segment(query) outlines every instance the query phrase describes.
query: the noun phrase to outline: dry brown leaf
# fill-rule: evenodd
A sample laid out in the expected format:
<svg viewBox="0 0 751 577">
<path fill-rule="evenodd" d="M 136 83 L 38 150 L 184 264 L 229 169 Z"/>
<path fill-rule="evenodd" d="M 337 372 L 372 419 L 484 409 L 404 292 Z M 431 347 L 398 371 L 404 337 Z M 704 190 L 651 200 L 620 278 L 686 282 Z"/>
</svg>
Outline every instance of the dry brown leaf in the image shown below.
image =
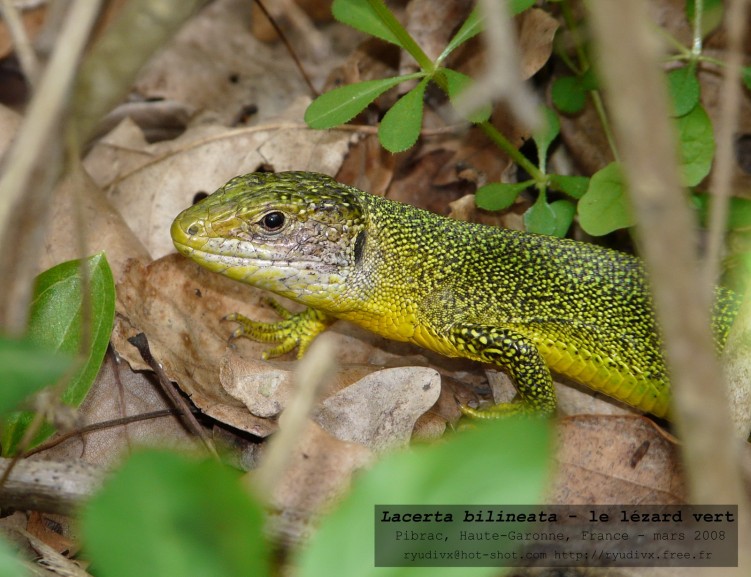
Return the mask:
<svg viewBox="0 0 751 577">
<path fill-rule="evenodd" d="M 59 431 L 66 434 L 67 438 L 54 437 L 44 445 L 52 445 L 29 458 L 50 462 L 64 462 L 91 463 L 104 470 L 118 465 L 124 457 L 137 448 L 148 447 L 168 448 L 183 451 L 195 451 L 197 446 L 196 438 L 188 432 L 176 416 L 165 412 L 171 408 L 153 380 L 145 373 L 132 371 L 125 363 L 117 363 L 112 355 L 108 355 L 98 376 L 77 413 L 76 428 L 79 434 L 72 435 L 67 431 Z M 76 531 L 65 518 L 60 518 L 59 522 L 66 535 Z M 84 429 L 95 426 L 90 431 Z"/>
<path fill-rule="evenodd" d="M 406 15 L 406 28 L 431 60 L 435 60 L 442 52 L 461 24 L 469 14 L 475 3 L 470 0 L 412 0 L 407 4 Z M 416 71 L 413 59 L 409 58 L 401 67 L 400 73 L 404 74 Z"/>
<path fill-rule="evenodd" d="M 165 415 L 102 428 L 75 436 L 58 445 L 40 453 L 41 459 L 62 461 L 79 460 L 105 467 L 117 464 L 124 455 L 139 447 L 155 446 L 179 449 L 193 449 L 196 445 L 196 439 L 189 434 L 175 415 Z M 112 355 L 108 355 L 98 377 L 78 411 L 78 427 L 104 424 L 129 417 L 136 417 L 172 408 L 151 377 L 144 373 L 131 371 L 127 364 L 115 361 Z"/>
<path fill-rule="evenodd" d="M 398 47 L 374 38 L 367 38 L 355 48 L 344 62 L 336 68 L 332 69 L 327 78 L 324 89 L 328 91 L 338 86 L 394 76 L 398 70 L 398 62 L 400 55 Z M 389 96 L 387 101 L 393 104 L 395 97 Z M 380 103 L 384 102 L 380 96 L 375 102 Z M 384 105 L 378 108 L 385 109 Z"/>
<path fill-rule="evenodd" d="M 393 178 L 396 156 L 390 153 L 381 147 L 376 134 L 372 134 L 359 139 L 350 149 L 336 177 L 340 181 L 380 196 L 385 194 Z"/>
<path fill-rule="evenodd" d="M 563 419 L 558 426 L 557 459 L 559 466 L 550 495 L 550 502 L 564 504 L 683 503 L 686 497 L 686 487 L 680 464 L 679 448 L 667 439 L 649 419 L 636 416 L 597 416 L 582 415 Z"/>
<path fill-rule="evenodd" d="M 352 385 L 323 401 L 313 417 L 318 424 L 335 437 L 341 440 L 359 443 L 376 452 L 408 445 L 417 419 L 432 407 L 437 400 L 441 389 L 441 377 L 435 369 L 420 367 L 403 367 L 382 370 L 368 375 Z"/>
<path fill-rule="evenodd" d="M 115 279 L 120 277 L 129 258 L 147 262 L 151 259 L 139 238 L 127 225 L 120 214 L 110 204 L 100 188 L 82 171 L 77 171 L 66 176 L 59 184 L 54 192 L 50 211 L 49 224 L 45 227 L 44 252 L 39 264 L 40 271 L 64 261 L 80 258 L 82 249 L 87 256 L 104 250 Z"/>
<path fill-rule="evenodd" d="M 451 151 L 452 155 L 432 178 L 431 182 L 436 186 L 445 186 L 459 182 L 464 182 L 465 186 L 463 194 L 473 193 L 477 185 L 481 185 L 488 182 L 509 181 L 505 175 L 516 167 L 505 153 L 490 143 L 484 133 L 478 127 L 473 127 L 452 145 L 447 146 L 445 142 L 441 145 Z M 518 123 L 508 111 L 502 102 L 494 107 L 491 123 L 515 146 L 520 147 L 530 135 L 529 130 Z M 462 174 L 466 171 L 478 176 L 468 181 L 464 181 Z"/>
<path fill-rule="evenodd" d="M 296 363 L 280 361 L 271 363 L 228 349 L 221 361 L 220 372 L 221 385 L 230 396 L 242 402 L 251 413 L 257 416 L 267 418 L 278 416 L 287 406 L 296 387 L 295 378 Z M 325 394 L 331 394 L 344 388 L 378 368 L 362 364 L 339 367 L 330 382 L 326 384 Z M 350 340 L 344 335 L 337 335 L 339 344 L 345 339 Z M 367 347 L 361 343 L 359 349 L 363 354 Z M 346 350 L 351 354 L 353 348 L 348 346 L 339 349 Z"/>
<path fill-rule="evenodd" d="M 23 529 L 15 529 L 19 536 L 31 553 L 27 552 L 27 555 L 34 558 L 37 565 L 32 565 L 28 568 L 36 575 L 73 577 L 91 577 L 91 575 L 82 568 L 80 563 L 60 553 L 51 546 L 44 540 Z M 70 555 L 70 550 L 65 552 Z"/>
<path fill-rule="evenodd" d="M 46 515 L 32 510 L 29 514 L 29 520 L 26 529 L 27 533 L 44 543 L 57 553 L 72 556 L 76 554 L 80 548 L 79 544 L 67 535 L 61 534 L 59 525 L 55 526 L 59 522 L 54 517 L 61 517 L 57 515 Z"/>
<path fill-rule="evenodd" d="M 231 129 L 216 125 L 199 126 L 188 130 L 176 140 L 147 144 L 140 131 L 133 123 L 126 121 L 99 142 L 85 159 L 84 165 L 97 184 L 108 190 L 110 200 L 143 242 L 153 257 L 157 258 L 174 251 L 169 232 L 171 222 L 180 211 L 191 205 L 197 192 L 212 192 L 236 175 L 254 171 L 265 165 L 278 170 L 305 170 L 336 174 L 349 145 L 351 133 L 344 131 L 314 131 L 307 128 L 301 120 L 308 99 L 301 99 L 276 122 L 259 126 Z"/>
<path fill-rule="evenodd" d="M 143 138 L 148 142 L 155 142 L 174 139 L 185 131 L 191 118 L 195 111 L 180 102 L 168 100 L 159 100 L 157 101 L 148 101 L 126 102 L 120 104 L 100 121 L 96 129 L 96 133 L 91 140 L 97 140 L 114 129 L 124 120 L 129 117 L 143 132 Z"/>
<path fill-rule="evenodd" d="M 553 375 L 558 379 L 554 383 L 558 400 L 558 408 L 560 416 L 575 415 L 602 415 L 637 416 L 641 414 L 638 410 L 630 407 L 602 393 L 590 389 L 571 381 L 567 381 L 561 377 Z"/>
<path fill-rule="evenodd" d="M 251 29 L 254 37 L 263 42 L 270 42 L 279 40 L 277 26 L 284 33 L 286 40 L 292 44 L 295 51 L 322 59 L 327 56 L 329 42 L 327 36 L 314 26 L 314 22 L 327 22 L 332 19 L 331 8 L 331 0 L 278 0 L 263 5 L 274 20 L 275 28 L 255 1 L 252 5 Z"/>
<path fill-rule="evenodd" d="M 290 465 L 276 485 L 272 498 L 272 504 L 278 512 L 277 516 L 272 515 L 270 519 L 271 532 L 285 543 L 298 543 L 310 529 L 310 523 L 313 518 L 332 506 L 342 494 L 349 487 L 352 475 L 358 470 L 372 463 L 373 457 L 371 451 L 359 444 L 339 440 L 333 437 L 310 420 L 299 445 L 295 447 L 290 460 Z M 252 473 L 246 477 L 252 486 Z"/>
<path fill-rule="evenodd" d="M 271 42 L 279 39 L 278 35 L 274 27 L 256 3 L 253 3 L 252 8 L 251 28 L 253 35 L 263 42 Z M 309 16 L 314 22 L 327 22 L 332 19 L 331 8 L 331 0 L 295 0 L 295 2 L 303 12 Z M 291 32 L 300 34 L 300 30 L 296 30 L 293 23 L 287 22 L 283 20 L 284 14 L 279 14 L 278 9 L 273 15 L 277 25 L 288 34 Z M 271 7 L 266 6 L 267 9 Z"/>
<path fill-rule="evenodd" d="M 267 119 L 277 115 L 287 108 L 298 95 L 309 93 L 284 45 L 270 46 L 255 39 L 250 32 L 250 5 L 242 0 L 217 0 L 209 5 L 187 23 L 168 46 L 149 62 L 139 76 L 133 90 L 146 99 L 167 99 L 180 102 L 198 111 L 203 122 L 232 125 L 243 109 L 253 104 L 258 119 Z M 329 57 L 318 64 L 328 70 L 334 57 Z M 305 66 L 315 76 L 316 68 L 311 62 Z"/>
<path fill-rule="evenodd" d="M 523 212 L 518 210 L 514 207 L 507 211 L 501 212 L 493 212 L 484 210 L 477 207 L 474 194 L 468 194 L 450 204 L 450 211 L 449 216 L 458 220 L 478 223 L 490 226 L 495 226 L 515 230 L 524 230 Z M 521 206 L 520 202 L 517 206 Z"/>
<path fill-rule="evenodd" d="M 538 72 L 548 61 L 552 53 L 554 36 L 559 26 L 558 21 L 546 11 L 537 8 L 533 8 L 522 13 L 518 20 L 518 30 L 520 57 L 520 67 L 523 78 L 528 79 Z"/>
<path fill-rule="evenodd" d="M 451 163 L 453 153 L 443 148 L 437 148 L 409 159 L 402 158 L 386 195 L 389 199 L 420 207 L 441 214 L 446 214 L 450 203 L 468 192 L 466 184 L 456 179 L 449 183 L 440 187 L 433 184 L 434 178 Z"/>
<path fill-rule="evenodd" d="M 266 436 L 275 429 L 275 424 L 251 415 L 242 403 L 227 394 L 219 384 L 219 371 L 227 346 L 227 339 L 231 327 L 219 321 L 223 316 L 235 310 L 252 311 L 248 314 L 271 320 L 261 304 L 263 297 L 260 290 L 215 275 L 178 255 L 171 255 L 145 266 L 134 262 L 117 287 L 117 319 L 112 341 L 116 350 L 135 370 L 147 368 L 136 351 L 125 339 L 143 331 L 149 340 L 152 354 L 162 364 L 168 376 L 179 384 L 196 406 L 209 415 L 236 428 L 261 436 Z M 249 342 L 248 346 L 260 357 L 264 345 Z"/>
<path fill-rule="evenodd" d="M 294 392 L 294 372 L 292 368 L 274 367 L 259 359 L 247 359 L 243 356 L 233 351 L 229 351 L 221 360 L 219 377 L 222 387 L 229 395 L 243 403 L 252 415 L 265 418 L 277 417 L 287 405 Z"/>
</svg>

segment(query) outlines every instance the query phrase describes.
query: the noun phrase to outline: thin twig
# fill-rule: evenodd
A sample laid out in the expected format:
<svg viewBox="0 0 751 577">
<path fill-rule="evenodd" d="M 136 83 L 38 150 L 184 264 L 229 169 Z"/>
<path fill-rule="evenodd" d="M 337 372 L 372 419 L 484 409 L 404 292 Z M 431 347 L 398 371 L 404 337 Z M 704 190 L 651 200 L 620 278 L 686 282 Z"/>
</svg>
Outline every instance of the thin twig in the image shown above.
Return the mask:
<svg viewBox="0 0 751 577">
<path fill-rule="evenodd" d="M 88 499 L 101 485 L 105 471 L 101 468 L 89 463 L 73 462 L 62 463 L 42 460 L 23 460 L 18 464 L 6 485 L 0 489 L 0 507 L 9 507 L 70 515 L 76 512 L 84 501 Z M 11 463 L 8 459 L 0 459 L 0 471 L 6 471 Z"/>
<path fill-rule="evenodd" d="M 61 444 L 69 439 L 82 436 L 88 433 L 119 427 L 138 422 L 182 414 L 181 410 L 177 408 L 169 408 L 113 419 L 84 426 L 60 434 L 24 453 L 24 458 L 50 449 Z M 193 412 L 198 411 L 192 409 Z"/>
<path fill-rule="evenodd" d="M 0 0 L 0 5 L 2 8 L 2 17 L 6 24 L 12 38 L 14 48 L 27 81 L 32 87 L 36 86 L 39 74 L 39 63 L 33 48 L 27 34 L 21 17 L 17 9 L 12 0 Z"/>
<path fill-rule="evenodd" d="M 143 359 L 155 373 L 162 389 L 167 396 L 180 411 L 181 416 L 185 423 L 186 427 L 202 441 L 207 450 L 215 459 L 220 460 L 216 449 L 211 439 L 198 422 L 186 400 L 182 396 L 178 394 L 174 387 L 165 373 L 160 363 L 156 361 L 152 354 L 146 337 L 144 333 L 139 334 L 127 340 L 135 347 L 136 347 Z"/>
<path fill-rule="evenodd" d="M 748 18 L 748 0 L 729 0 L 725 19 L 727 32 L 727 57 L 722 88 L 720 92 L 720 115 L 717 133 L 717 147 L 713 171 L 710 183 L 709 234 L 705 270 L 706 290 L 711 291 L 718 279 L 723 248 L 731 187 L 734 153 L 734 139 L 738 121 L 742 89 L 741 82 L 741 69 L 743 61 L 742 45 Z"/>
<path fill-rule="evenodd" d="M 665 354 L 671 378 L 673 399 L 672 414 L 681 440 L 691 502 L 706 504 L 739 504 L 739 565 L 747 575 L 749 569 L 748 516 L 747 502 L 741 481 L 739 445 L 734 432 L 720 369 L 715 355 L 710 326 L 710 293 L 694 289 L 699 271 L 693 222 L 680 181 L 676 149 L 669 120 L 668 95 L 659 60 L 658 45 L 652 32 L 645 0 L 590 0 L 587 5 L 592 15 L 593 32 L 599 46 L 600 67 L 628 182 L 643 255 L 650 275 L 657 317 L 665 343 Z M 701 575 L 737 574 L 714 569 Z"/>
<path fill-rule="evenodd" d="M 319 93 L 314 86 L 302 63 L 294 49 L 281 28 L 280 28 L 275 19 L 266 8 L 262 0 L 255 0 L 256 4 L 269 21 L 284 45 L 291 57 L 301 76 L 307 85 L 313 98 L 319 96 Z"/>
<path fill-rule="evenodd" d="M 283 414 L 279 430 L 270 441 L 265 457 L 254 477 L 254 487 L 261 496 L 269 500 L 272 496 L 274 489 L 279 483 L 283 476 L 293 455 L 309 416 L 323 386 L 328 384 L 335 367 L 334 359 L 334 347 L 329 335 L 325 334 L 315 340 L 306 354 L 300 361 L 295 372 L 296 388 L 295 393 Z"/>
<path fill-rule="evenodd" d="M 224 140 L 246 135 L 265 132 L 278 132 L 286 130 L 295 130 L 306 131 L 313 130 L 303 123 L 281 122 L 263 125 L 239 127 L 182 144 L 179 148 L 173 149 L 153 157 L 130 170 L 119 175 L 106 185 L 111 187 L 115 186 L 136 174 L 170 158 L 176 155 Z M 420 137 L 430 137 L 458 133 L 465 131 L 467 127 L 466 123 L 459 123 L 441 127 L 421 130 Z M 329 129 L 329 132 L 347 132 L 370 135 L 377 135 L 379 126 L 345 124 Z M 529 165 L 530 170 L 536 171 L 535 165 Z"/>
</svg>

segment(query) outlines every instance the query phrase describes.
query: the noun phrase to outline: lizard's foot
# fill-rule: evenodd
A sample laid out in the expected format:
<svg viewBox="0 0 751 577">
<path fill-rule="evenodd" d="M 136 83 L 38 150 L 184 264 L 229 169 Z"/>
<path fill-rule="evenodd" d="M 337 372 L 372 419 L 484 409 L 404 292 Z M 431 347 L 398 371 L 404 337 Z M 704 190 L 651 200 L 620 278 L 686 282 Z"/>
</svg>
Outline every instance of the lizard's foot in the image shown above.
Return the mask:
<svg viewBox="0 0 751 577">
<path fill-rule="evenodd" d="M 458 350 L 465 353 L 470 358 L 505 368 L 515 383 L 520 400 L 512 403 L 502 403 L 492 406 L 476 409 L 460 404 L 460 410 L 464 415 L 479 419 L 502 418 L 513 415 L 528 415 L 551 416 L 555 413 L 557 402 L 550 372 L 535 343 L 516 327 L 501 327 L 472 324 L 457 324 L 451 328 L 450 338 Z"/>
<path fill-rule="evenodd" d="M 230 340 L 242 337 L 246 337 L 256 341 L 267 343 L 278 343 L 276 346 L 264 352 L 262 358 L 266 360 L 289 352 L 298 347 L 297 358 L 302 357 L 309 346 L 318 334 L 325 330 L 335 319 L 317 310 L 308 308 L 299 313 L 292 313 L 272 299 L 268 299 L 268 303 L 283 320 L 276 322 L 262 322 L 254 321 L 238 313 L 229 314 L 222 319 L 240 324 L 232 333 Z"/>
<path fill-rule="evenodd" d="M 554 409 L 549 411 L 543 410 L 531 404 L 520 401 L 508 403 L 502 403 L 481 408 L 473 408 L 463 404 L 459 404 L 459 409 L 464 416 L 474 419 L 497 419 L 520 415 L 521 416 L 551 417 L 554 413 Z"/>
</svg>

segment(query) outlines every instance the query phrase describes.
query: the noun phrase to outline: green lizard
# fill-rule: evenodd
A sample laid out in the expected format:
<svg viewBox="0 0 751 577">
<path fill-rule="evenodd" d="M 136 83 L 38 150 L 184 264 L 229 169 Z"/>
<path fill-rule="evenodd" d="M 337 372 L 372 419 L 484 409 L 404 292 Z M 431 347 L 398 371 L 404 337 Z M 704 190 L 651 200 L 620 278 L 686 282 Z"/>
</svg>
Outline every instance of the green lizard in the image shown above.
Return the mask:
<svg viewBox="0 0 751 577">
<path fill-rule="evenodd" d="M 240 325 L 233 335 L 279 344 L 264 355 L 266 359 L 298 348 L 301 356 L 314 338 L 338 317 L 391 339 L 411 342 L 444 355 L 489 363 L 507 371 L 515 382 L 521 400 L 480 410 L 463 407 L 465 413 L 480 417 L 518 412 L 553 413 L 557 404 L 550 369 L 658 417 L 669 415 L 670 389 L 643 265 L 637 257 L 586 243 L 457 221 L 367 193 L 320 174 L 292 171 L 287 173 L 253 173 L 236 177 L 207 198 L 177 215 L 170 232 L 178 251 L 214 272 L 273 292 L 310 307 L 297 315 L 275 306 L 283 320 L 275 323 L 255 322 L 235 313 L 227 317 Z M 729 290 L 717 289 L 713 326 L 717 350 L 723 347 L 740 300 Z"/>
</svg>

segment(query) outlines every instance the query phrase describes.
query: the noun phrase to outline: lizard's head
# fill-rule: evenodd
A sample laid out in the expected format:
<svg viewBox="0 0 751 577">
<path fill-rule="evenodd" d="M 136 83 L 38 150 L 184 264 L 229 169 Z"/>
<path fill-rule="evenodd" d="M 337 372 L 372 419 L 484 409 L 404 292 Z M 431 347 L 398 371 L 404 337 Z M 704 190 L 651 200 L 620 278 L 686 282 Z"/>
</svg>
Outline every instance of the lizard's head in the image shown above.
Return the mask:
<svg viewBox="0 0 751 577">
<path fill-rule="evenodd" d="M 365 216 L 360 198 L 363 193 L 321 174 L 302 172 L 252 173 L 234 178 L 213 194 L 178 215 L 171 226 L 171 236 L 178 251 L 209 269 L 235 279 L 320 308 L 323 298 L 326 305 L 335 306 L 336 296 L 343 290 L 347 277 L 360 260 L 365 239 Z"/>
</svg>

